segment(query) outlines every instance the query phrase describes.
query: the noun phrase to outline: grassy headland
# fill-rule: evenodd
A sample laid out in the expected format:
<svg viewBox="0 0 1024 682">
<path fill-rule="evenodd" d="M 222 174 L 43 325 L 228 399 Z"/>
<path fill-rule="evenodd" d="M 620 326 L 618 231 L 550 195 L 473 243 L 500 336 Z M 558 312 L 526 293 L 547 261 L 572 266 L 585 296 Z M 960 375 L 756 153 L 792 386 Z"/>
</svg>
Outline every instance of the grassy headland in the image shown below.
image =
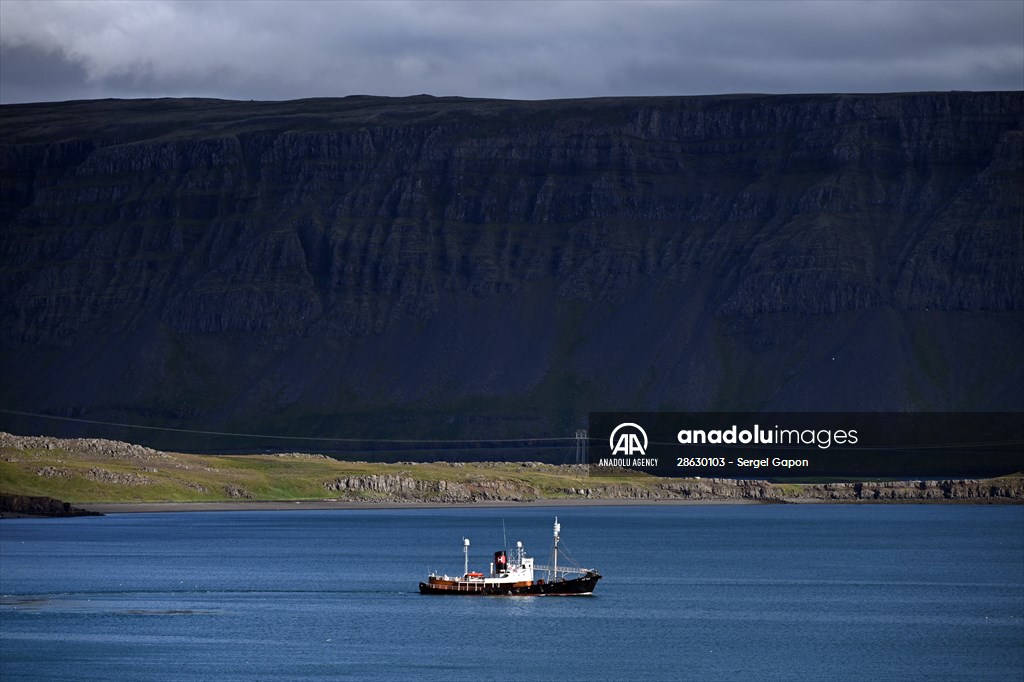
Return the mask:
<svg viewBox="0 0 1024 682">
<path fill-rule="evenodd" d="M 720 479 L 668 479 L 624 472 L 622 476 L 589 476 L 586 467 L 532 463 L 376 463 L 341 461 L 315 454 L 200 455 L 162 452 L 137 445 L 97 439 L 64 439 L 14 436 L 0 432 L 0 494 L 49 497 L 77 504 L 117 503 L 334 500 L 352 502 L 474 503 L 549 500 L 742 500 L 772 502 L 824 501 L 949 501 L 1024 502 L 1024 474 L 980 481 L 899 481 L 895 482 L 774 484 L 763 481 L 739 481 Z"/>
<path fill-rule="evenodd" d="M 96 439 L 68 439 L 20 437 L 0 433 L 0 493 L 51 497 L 76 503 L 103 502 L 201 502 L 243 500 L 311 500 L 459 502 L 510 501 L 587 497 L 595 493 L 585 467 L 527 463 L 374 463 L 337 460 L 323 455 L 295 453 L 239 455 L 203 455 L 162 452 L 136 445 Z M 626 474 L 620 478 L 602 477 L 600 487 L 601 492 L 629 492 L 631 496 L 657 490 L 659 478 Z"/>
</svg>

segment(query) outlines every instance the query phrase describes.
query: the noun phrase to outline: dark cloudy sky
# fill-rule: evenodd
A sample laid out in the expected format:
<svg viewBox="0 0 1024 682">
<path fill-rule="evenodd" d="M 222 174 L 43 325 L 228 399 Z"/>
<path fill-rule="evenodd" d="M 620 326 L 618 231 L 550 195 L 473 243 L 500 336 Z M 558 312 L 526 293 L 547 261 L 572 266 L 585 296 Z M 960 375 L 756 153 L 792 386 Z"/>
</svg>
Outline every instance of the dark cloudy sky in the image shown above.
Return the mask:
<svg viewBox="0 0 1024 682">
<path fill-rule="evenodd" d="M 284 99 L 315 96 L 435 94 L 526 99 L 603 96 L 697 94 L 740 92 L 853 92 L 1024 89 L 1024 0 L 810 2 L 725 1 L 715 2 L 628 1 L 488 2 L 397 1 L 369 2 L 278 2 L 147 0 L 139 2 L 0 0 L 0 103 L 108 97 L 202 96 L 236 99 Z"/>
</svg>

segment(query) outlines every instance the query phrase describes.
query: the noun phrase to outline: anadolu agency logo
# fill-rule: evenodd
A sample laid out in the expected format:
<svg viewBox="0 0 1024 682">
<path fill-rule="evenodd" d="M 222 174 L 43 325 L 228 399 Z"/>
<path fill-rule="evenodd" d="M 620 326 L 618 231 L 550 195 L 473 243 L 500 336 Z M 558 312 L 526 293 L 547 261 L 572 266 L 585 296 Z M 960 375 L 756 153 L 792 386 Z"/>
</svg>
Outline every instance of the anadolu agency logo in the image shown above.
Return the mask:
<svg viewBox="0 0 1024 682">
<path fill-rule="evenodd" d="M 648 436 L 643 428 L 634 422 L 620 423 L 611 433 L 609 439 L 610 458 L 601 458 L 598 463 L 599 466 L 635 467 L 653 467 L 658 465 L 658 458 L 646 458 L 646 454 L 649 444 Z"/>
</svg>

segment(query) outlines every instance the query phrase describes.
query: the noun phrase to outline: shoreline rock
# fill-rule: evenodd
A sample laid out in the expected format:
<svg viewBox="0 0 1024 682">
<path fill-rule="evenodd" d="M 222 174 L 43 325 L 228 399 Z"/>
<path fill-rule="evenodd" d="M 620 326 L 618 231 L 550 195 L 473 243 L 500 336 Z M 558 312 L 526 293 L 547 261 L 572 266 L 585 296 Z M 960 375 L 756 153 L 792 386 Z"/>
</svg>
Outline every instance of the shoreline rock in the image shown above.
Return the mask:
<svg viewBox="0 0 1024 682">
<path fill-rule="evenodd" d="M 44 496 L 29 496 L 0 494 L 0 518 L 49 517 L 103 516 L 103 513 L 73 507 L 70 503 Z"/>
</svg>

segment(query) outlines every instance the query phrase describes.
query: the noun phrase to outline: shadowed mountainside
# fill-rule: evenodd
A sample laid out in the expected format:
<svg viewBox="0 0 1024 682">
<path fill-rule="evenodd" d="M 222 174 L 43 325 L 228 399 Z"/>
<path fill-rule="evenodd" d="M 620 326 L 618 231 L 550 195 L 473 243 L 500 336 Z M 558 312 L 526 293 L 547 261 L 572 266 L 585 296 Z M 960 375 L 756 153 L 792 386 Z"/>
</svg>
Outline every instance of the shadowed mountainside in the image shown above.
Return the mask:
<svg viewBox="0 0 1024 682">
<path fill-rule="evenodd" d="M 0 407 L 132 424 L 316 436 L 503 437 L 570 435 L 591 410 L 1024 410 L 1024 92 L 855 95 L 668 97 L 525 102 L 432 97 L 319 99 L 288 102 L 240 102 L 189 99 L 73 102 L 0 106 Z M 90 427 L 1 414 L 0 422 L 14 431 L 79 434 Z M 159 431 L 130 438 L 169 445 Z"/>
</svg>

